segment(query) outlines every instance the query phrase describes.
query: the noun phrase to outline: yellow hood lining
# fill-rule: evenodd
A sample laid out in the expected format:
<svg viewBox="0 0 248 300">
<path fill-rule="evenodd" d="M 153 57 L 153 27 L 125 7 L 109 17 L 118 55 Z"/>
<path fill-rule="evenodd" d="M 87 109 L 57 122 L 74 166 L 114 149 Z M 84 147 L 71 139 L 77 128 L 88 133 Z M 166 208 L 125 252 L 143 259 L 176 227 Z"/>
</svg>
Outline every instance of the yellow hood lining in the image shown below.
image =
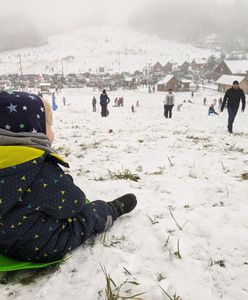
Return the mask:
<svg viewBox="0 0 248 300">
<path fill-rule="evenodd" d="M 2 169 L 18 165 L 32 160 L 41 157 L 45 152 L 46 151 L 35 148 L 23 146 L 0 146 L 0 169 Z M 66 162 L 56 154 L 54 153 L 53 153 L 49 155 L 53 156 L 60 161 L 64 163 Z"/>
</svg>

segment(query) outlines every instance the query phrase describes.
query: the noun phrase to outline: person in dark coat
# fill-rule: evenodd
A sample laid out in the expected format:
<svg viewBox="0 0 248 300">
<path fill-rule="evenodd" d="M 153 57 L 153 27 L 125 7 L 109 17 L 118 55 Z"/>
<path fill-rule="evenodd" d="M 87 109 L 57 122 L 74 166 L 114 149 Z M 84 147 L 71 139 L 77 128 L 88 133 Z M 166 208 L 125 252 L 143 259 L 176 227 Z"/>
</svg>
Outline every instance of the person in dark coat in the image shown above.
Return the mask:
<svg viewBox="0 0 248 300">
<path fill-rule="evenodd" d="M 100 104 L 102 109 L 101 113 L 102 117 L 107 117 L 108 113 L 108 111 L 107 107 L 110 102 L 110 100 L 107 94 L 105 88 L 100 96 Z"/>
<path fill-rule="evenodd" d="M 35 95 L 21 92 L 15 92 L 11 94 L 0 92 L 0 253 L 6 256 L 23 261 L 42 262 L 50 262 L 59 260 L 69 252 L 81 245 L 87 239 L 95 233 L 100 233 L 110 228 L 118 217 L 133 210 L 137 204 L 136 197 L 132 194 L 127 194 L 110 202 L 98 201 L 90 202 L 83 191 L 75 185 L 71 176 L 65 173 L 61 167 L 70 167 L 67 163 L 55 153 L 51 146 L 54 136 L 51 126 L 52 120 L 52 111 L 49 104 Z"/>
<path fill-rule="evenodd" d="M 233 132 L 233 124 L 238 111 L 240 105 L 240 101 L 242 101 L 242 106 L 241 111 L 244 112 L 245 110 L 246 102 L 246 98 L 244 92 L 240 87 L 238 81 L 234 81 L 233 84 L 232 88 L 228 89 L 225 94 L 223 102 L 221 107 L 221 111 L 222 113 L 227 105 L 228 115 L 228 124 L 227 129 L 228 127 L 228 132 L 231 133 Z"/>
</svg>

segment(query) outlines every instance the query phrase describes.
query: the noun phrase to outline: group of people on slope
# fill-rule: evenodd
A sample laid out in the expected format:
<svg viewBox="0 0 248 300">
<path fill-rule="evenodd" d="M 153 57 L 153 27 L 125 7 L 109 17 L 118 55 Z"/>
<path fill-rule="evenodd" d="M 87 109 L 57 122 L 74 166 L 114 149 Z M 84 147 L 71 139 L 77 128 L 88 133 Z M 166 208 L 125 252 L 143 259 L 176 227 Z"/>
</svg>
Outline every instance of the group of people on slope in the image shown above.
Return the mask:
<svg viewBox="0 0 248 300">
<path fill-rule="evenodd" d="M 108 104 L 110 103 L 110 99 L 107 94 L 105 88 L 100 96 L 101 115 L 102 117 L 106 117 L 109 115 Z M 121 97 L 115 99 L 115 107 L 120 106 L 124 106 L 124 99 L 125 98 Z M 96 112 L 97 108 L 97 100 L 95 96 L 94 96 L 92 100 L 92 104 L 93 112 Z M 132 114 L 133 113 L 135 112 L 135 108 L 133 104 L 131 107 Z M 136 103 L 136 108 L 138 108 L 140 106 L 139 99 Z"/>
<path fill-rule="evenodd" d="M 225 108 L 227 108 L 228 114 L 228 132 L 231 133 L 233 132 L 233 124 L 235 119 L 241 102 L 242 102 L 242 107 L 241 111 L 244 112 L 246 104 L 246 98 L 243 90 L 241 89 L 238 81 L 234 81 L 232 87 L 226 91 L 224 99 L 220 98 L 218 101 L 218 105 L 220 112 L 223 112 Z M 169 89 L 165 97 L 164 102 L 164 114 L 165 118 L 172 118 L 172 114 L 173 108 L 175 104 L 175 95 L 172 89 Z M 100 97 L 101 113 L 102 117 L 107 117 L 109 113 L 107 107 L 110 102 L 110 100 L 107 94 L 105 88 Z M 208 116 L 213 114 L 218 115 L 215 109 L 215 105 L 217 104 L 217 99 L 210 106 L 208 112 Z M 97 101 L 95 96 L 92 101 L 93 109 L 94 113 L 96 111 L 96 107 Z M 206 105 L 206 98 L 204 98 L 204 105 Z M 134 113 L 134 104 L 131 109 Z"/>
<path fill-rule="evenodd" d="M 242 102 L 242 105 L 241 112 L 245 112 L 246 102 L 246 97 L 244 91 L 240 87 L 239 82 L 235 80 L 231 88 L 227 90 L 225 94 L 224 99 L 220 98 L 218 101 L 218 107 L 221 113 L 222 112 L 227 108 L 228 114 L 228 124 L 227 128 L 229 133 L 233 133 L 233 124 L 237 114 L 240 106 L 240 102 Z M 164 103 L 164 114 L 165 118 L 172 118 L 172 111 L 175 104 L 175 96 L 172 90 L 173 89 L 169 89 L 168 93 L 165 98 Z M 217 100 L 215 100 L 210 106 L 208 111 L 208 115 L 212 115 L 213 114 L 218 115 L 218 114 L 215 109 L 215 105 L 217 104 Z M 207 101 L 205 97 L 204 100 L 204 105 L 205 107 Z"/>
</svg>

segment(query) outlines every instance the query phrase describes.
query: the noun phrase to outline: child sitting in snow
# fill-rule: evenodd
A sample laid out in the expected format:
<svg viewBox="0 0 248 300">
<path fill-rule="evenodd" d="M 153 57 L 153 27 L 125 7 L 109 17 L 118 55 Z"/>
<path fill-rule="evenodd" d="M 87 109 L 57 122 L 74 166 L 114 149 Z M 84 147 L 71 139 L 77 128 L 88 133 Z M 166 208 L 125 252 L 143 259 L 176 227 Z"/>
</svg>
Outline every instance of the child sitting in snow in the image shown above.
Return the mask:
<svg viewBox="0 0 248 300">
<path fill-rule="evenodd" d="M 215 111 L 214 104 L 211 104 L 209 108 L 208 113 L 209 116 L 213 114 L 217 115 L 219 114 Z"/>
<path fill-rule="evenodd" d="M 110 228 L 115 220 L 120 216 L 133 210 L 137 204 L 136 197 L 132 194 L 128 194 L 110 202 L 99 201 L 89 203 L 84 193 L 74 184 L 71 176 L 65 174 L 59 165 L 68 167 L 67 163 L 55 153 L 51 147 L 54 137 L 52 129 L 52 111 L 50 105 L 36 95 L 20 92 L 9 94 L 5 92 L 0 92 L 0 253 L 20 260 L 36 262 L 48 262 L 60 259 L 70 251 L 81 245 L 84 241 L 95 233 L 100 233 Z"/>
</svg>

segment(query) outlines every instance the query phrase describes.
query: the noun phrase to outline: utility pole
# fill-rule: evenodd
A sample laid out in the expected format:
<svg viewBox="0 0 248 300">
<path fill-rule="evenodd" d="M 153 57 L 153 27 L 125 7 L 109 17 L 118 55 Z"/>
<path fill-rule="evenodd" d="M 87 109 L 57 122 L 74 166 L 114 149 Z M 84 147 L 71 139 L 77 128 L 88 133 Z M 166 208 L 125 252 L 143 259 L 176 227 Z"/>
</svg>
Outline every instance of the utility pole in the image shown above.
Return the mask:
<svg viewBox="0 0 248 300">
<path fill-rule="evenodd" d="M 22 62 L 22 58 L 20 53 L 19 56 L 19 62 L 20 66 L 21 78 L 21 89 L 23 93 L 23 75 Z"/>
<path fill-rule="evenodd" d="M 62 78 L 64 78 L 64 71 L 63 58 L 61 60 L 62 74 Z"/>
</svg>

